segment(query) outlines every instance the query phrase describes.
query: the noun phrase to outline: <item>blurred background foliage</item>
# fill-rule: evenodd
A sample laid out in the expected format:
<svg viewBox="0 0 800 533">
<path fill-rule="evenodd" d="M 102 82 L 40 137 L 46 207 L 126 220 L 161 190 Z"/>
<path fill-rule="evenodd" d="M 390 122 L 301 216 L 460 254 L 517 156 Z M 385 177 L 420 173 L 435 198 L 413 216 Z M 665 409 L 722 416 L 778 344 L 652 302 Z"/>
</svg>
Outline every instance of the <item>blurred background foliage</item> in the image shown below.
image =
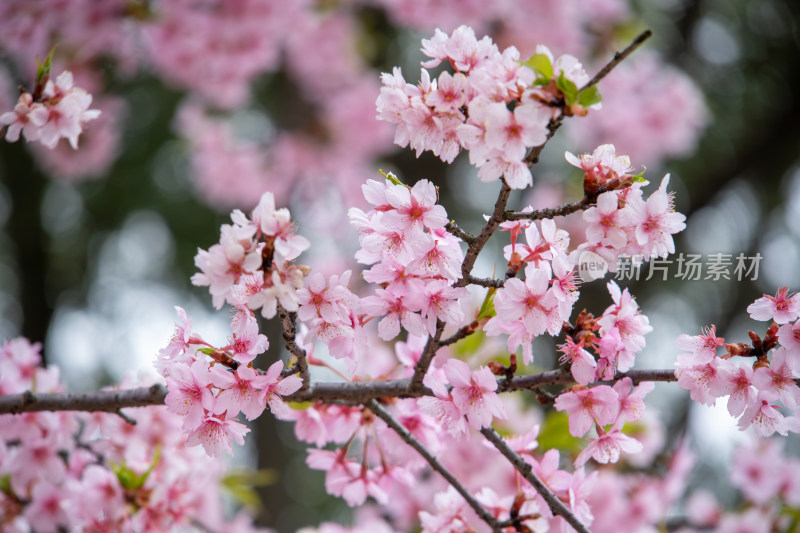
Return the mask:
<svg viewBox="0 0 800 533">
<path fill-rule="evenodd" d="M 127 101 L 127 112 L 121 115 L 118 156 L 102 175 L 86 181 L 57 179 L 48 173 L 40 152 L 22 143 L 0 143 L 0 337 L 23 335 L 45 343 L 45 357 L 59 365 L 74 389 L 91 389 L 119 380 L 126 372 L 147 367 L 152 354 L 168 339 L 174 319 L 172 305 L 185 306 L 195 318 L 195 330 L 224 337 L 226 312 L 213 313 L 206 291 L 190 286 L 195 250 L 214 244 L 231 205 L 210 206 L 195 191 L 189 143 L 176 132 L 175 116 L 185 95 L 146 69 L 134 75 L 120 75 L 111 59 L 97 57 L 107 90 Z M 743 311 L 761 292 L 773 293 L 780 285 L 800 289 L 800 117 L 800 3 L 789 1 L 636 0 L 630 5 L 632 16 L 593 38 L 606 44 L 588 64 L 601 64 L 642 28 L 652 28 L 656 36 L 646 45 L 686 73 L 703 92 L 710 119 L 696 145 L 682 157 L 656 162 L 634 161 L 635 167 L 648 166 L 646 177 L 657 184 L 664 172 L 671 172 L 677 210 L 687 214 L 687 230 L 677 237 L 678 253 L 763 255 L 757 282 L 707 281 L 626 282 L 655 327 L 638 367 L 671 368 L 675 355 L 674 338 L 680 333 L 698 334 L 699 326 L 714 323 L 728 341 L 745 341 L 747 329 L 757 329 Z M 305 468 L 303 448 L 293 437 L 291 428 L 263 415 L 257 422 L 257 447 L 250 448 L 251 464 L 278 472 L 278 482 L 261 488 L 262 521 L 284 531 L 345 515 L 348 511 L 324 493 L 323 473 Z M 377 168 L 393 169 L 410 182 L 423 177 L 436 181 L 449 215 L 470 231 L 481 227 L 480 214 L 490 210 L 498 185 L 477 183 L 463 153 L 451 166 L 426 153 L 419 156 L 387 145 L 371 174 L 354 177 L 353 183 L 378 177 Z M 420 38 L 431 36 L 433 27 L 412 29 L 397 24 L 378 3 L 320 2 L 315 10 L 346 10 L 352 17 L 358 53 L 375 74 L 401 64 L 409 81 L 417 80 Z M 308 100 L 285 64 L 254 79 L 251 114 L 240 114 L 238 123 L 246 132 L 305 131 L 318 136 L 329 134 L 318 120 L 318 102 Z M 323 188 L 299 186 L 287 197 L 307 236 L 324 250 L 353 251 L 356 235 L 343 221 L 342 197 Z M 520 207 L 537 200 L 537 190 L 546 198 L 569 201 L 579 198 L 580 175 L 563 162 L 563 151 L 590 152 L 594 146 L 572 146 L 560 131 L 534 171 L 534 192 L 514 194 L 511 206 Z M 656 406 L 665 417 L 673 440 L 697 424 L 708 427 L 713 412 L 690 413 L 688 398 L 675 387 L 660 386 Z M 329 224 L 343 225 L 336 242 L 321 242 L 312 231 L 324 221 L 307 221 L 303 211 L 331 205 Z M 0 33 L 0 60 L 13 84 L 27 85 L 26 71 L 5 47 Z M 598 314 L 609 304 L 603 284 L 593 284 L 582 289 L 583 305 Z M 553 366 L 553 341 L 548 338 L 536 343 L 537 365 L 547 369 Z M 261 362 L 277 358 L 281 345 L 272 325 L 266 325 L 273 346 Z M 710 457 L 698 470 L 699 478 L 720 466 Z M 721 445 L 705 432 L 696 432 L 701 444 Z M 503 235 L 486 254 L 499 253 Z M 478 265 L 488 274 L 495 264 Z M 519 3 L 536 9 L 537 0 Z M 327 44 L 319 41 L 320 55 Z"/>
</svg>

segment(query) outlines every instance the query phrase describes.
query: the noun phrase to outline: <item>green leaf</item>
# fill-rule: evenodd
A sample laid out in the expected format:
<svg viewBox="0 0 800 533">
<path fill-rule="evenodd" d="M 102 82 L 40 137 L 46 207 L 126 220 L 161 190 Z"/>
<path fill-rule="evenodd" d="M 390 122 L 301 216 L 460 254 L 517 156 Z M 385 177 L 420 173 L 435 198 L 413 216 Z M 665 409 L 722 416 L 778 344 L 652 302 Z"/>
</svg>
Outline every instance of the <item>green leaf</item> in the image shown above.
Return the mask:
<svg viewBox="0 0 800 533">
<path fill-rule="evenodd" d="M 124 460 L 121 464 L 110 463 L 110 467 L 117 477 L 123 488 L 134 491 L 140 489 L 145 483 L 150 474 L 159 462 L 160 458 L 161 450 L 160 446 L 156 446 L 154 457 L 150 465 L 146 471 L 141 474 L 137 473 L 125 465 Z"/>
<path fill-rule="evenodd" d="M 51 48 L 51 49 L 43 64 L 37 55 L 36 60 L 37 67 L 36 80 L 36 85 L 39 86 L 45 83 L 49 77 L 51 70 L 51 64 L 55 49 L 55 46 Z"/>
<path fill-rule="evenodd" d="M 643 169 L 639 174 L 635 175 L 632 176 L 632 181 L 635 182 L 644 182 L 648 181 L 644 177 L 644 175 L 646 171 L 646 167 L 643 167 Z"/>
<path fill-rule="evenodd" d="M 537 85 L 543 78 L 544 82 L 540 84 L 547 84 L 553 76 L 553 68 L 549 57 L 545 54 L 533 54 L 528 60 L 523 62 L 522 64 L 532 69 L 539 75 L 537 78 Z"/>
<path fill-rule="evenodd" d="M 480 321 L 485 318 L 490 318 L 496 315 L 496 313 L 493 302 L 494 296 L 497 289 L 493 287 L 490 287 L 487 292 L 487 295 L 482 303 L 478 313 L 477 320 Z"/>
<path fill-rule="evenodd" d="M 237 500 L 245 506 L 254 509 L 260 507 L 260 498 L 254 488 L 271 485 L 276 482 L 278 477 L 275 470 L 267 469 L 259 470 L 239 470 L 230 472 L 221 479 L 221 486 L 225 489 Z"/>
<path fill-rule="evenodd" d="M 556 85 L 560 91 L 564 94 L 567 104 L 571 105 L 575 103 L 578 97 L 578 90 L 576 85 L 570 80 L 565 77 L 563 71 L 559 75 L 556 81 Z"/>
<path fill-rule="evenodd" d="M 197 349 L 197 352 L 199 352 L 212 357 L 215 352 L 215 349 L 210 347 L 205 347 Z"/>
<path fill-rule="evenodd" d="M 12 494 L 10 483 L 10 474 L 0 477 L 0 492 L 8 494 Z"/>
<path fill-rule="evenodd" d="M 579 92 L 578 99 L 578 103 L 585 108 L 600 102 L 602 101 L 602 96 L 599 91 L 596 85 L 593 85 Z"/>
<path fill-rule="evenodd" d="M 396 185 L 400 185 L 405 186 L 405 184 L 401 181 L 391 172 L 386 172 L 381 169 L 379 169 L 380 174 L 382 175 L 388 180 L 392 183 Z"/>
<path fill-rule="evenodd" d="M 581 440 L 574 437 L 569 433 L 569 421 L 567 412 L 551 411 L 547 416 L 542 426 L 537 440 L 539 444 L 538 450 L 542 453 L 550 449 L 557 449 L 563 452 L 568 452 L 577 453 L 582 449 Z"/>
</svg>

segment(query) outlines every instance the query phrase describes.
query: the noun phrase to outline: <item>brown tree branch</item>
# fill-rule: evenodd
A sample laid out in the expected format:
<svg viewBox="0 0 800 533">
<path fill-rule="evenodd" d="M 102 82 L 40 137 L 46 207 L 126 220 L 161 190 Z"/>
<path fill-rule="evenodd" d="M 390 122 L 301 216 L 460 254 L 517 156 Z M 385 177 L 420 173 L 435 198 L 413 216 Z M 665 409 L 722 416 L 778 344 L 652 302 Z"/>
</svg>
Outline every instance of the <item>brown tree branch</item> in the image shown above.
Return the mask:
<svg viewBox="0 0 800 533">
<path fill-rule="evenodd" d="M 652 30 L 648 29 L 638 35 L 624 50 L 615 53 L 613 58 L 582 87 L 581 86 L 580 91 L 584 90 L 598 83 L 605 77 L 619 64 L 638 48 L 648 39 L 653 35 Z"/>
<path fill-rule="evenodd" d="M 35 393 L 28 391 L 20 394 L 0 396 L 0 414 L 19 414 L 24 412 L 45 411 L 98 411 L 119 414 L 128 421 L 131 420 L 120 413 L 121 408 L 150 406 L 163 404 L 167 393 L 167 388 L 160 384 L 155 384 L 151 386 L 132 389 L 106 390 L 83 393 Z"/>
<path fill-rule="evenodd" d="M 454 487 L 480 518 L 486 522 L 494 531 L 502 531 L 500 524 L 474 497 L 449 470 L 448 471 L 437 458 L 398 421 L 374 399 L 367 402 L 366 407 L 380 418 L 408 444 L 413 448 L 428 462 L 432 469 L 439 473 L 450 485 Z"/>
<path fill-rule="evenodd" d="M 33 393 L 29 391 L 21 394 L 0 396 L 0 414 L 15 414 L 38 411 L 98 411 L 115 413 L 121 408 L 162 405 L 168 390 L 162 385 L 156 384 L 148 387 L 118 390 L 107 390 L 82 393 Z M 334 402 L 341 401 L 364 405 L 374 399 L 393 398 L 411 398 L 434 395 L 431 390 L 423 386 L 411 387 L 411 379 L 396 379 L 392 380 L 353 382 L 315 382 L 305 391 L 299 390 L 283 399 L 287 401 Z M 571 373 L 561 370 L 554 370 L 537 374 L 515 377 L 510 380 L 503 378 L 498 378 L 498 392 L 509 392 L 535 389 L 541 386 L 574 383 Z M 661 382 L 677 381 L 673 370 L 634 370 L 624 373 L 618 373 L 609 383 L 628 377 L 636 384 L 646 381 Z"/>
<path fill-rule="evenodd" d="M 469 245 L 462 266 L 462 277 L 453 285 L 456 287 L 462 287 L 468 284 L 471 273 L 478 256 L 489 239 L 503 220 L 505 210 L 511 191 L 511 187 L 502 179 L 502 186 L 495 204 L 494 210 L 491 216 L 484 226 L 481 231 Z"/>
<path fill-rule="evenodd" d="M 437 319 L 437 327 L 434 336 L 429 338 L 421 355 L 415 366 L 414 373 L 407 389 L 411 392 L 420 391 L 423 387 L 423 380 L 437 351 L 440 346 L 439 342 L 444 329 L 444 323 Z"/>
<path fill-rule="evenodd" d="M 486 427 L 481 430 L 481 432 L 487 440 L 493 444 L 501 454 L 507 458 L 521 475 L 532 485 L 545 501 L 554 515 L 558 515 L 564 518 L 574 529 L 580 533 L 591 533 L 549 488 L 533 471 L 531 465 L 516 453 L 496 431 L 490 427 Z"/>
<path fill-rule="evenodd" d="M 468 244 L 471 244 L 475 240 L 475 236 L 467 232 L 459 227 L 454 221 L 450 221 L 445 225 L 445 229 L 450 233 L 459 238 Z"/>
<path fill-rule="evenodd" d="M 553 208 L 542 209 L 530 212 L 524 212 L 506 211 L 503 215 L 503 219 L 508 221 L 521 220 L 532 220 L 551 219 L 560 216 L 566 216 L 575 212 L 587 209 L 595 205 L 596 201 L 585 198 L 579 201 L 563 205 L 559 207 Z"/>
<path fill-rule="evenodd" d="M 307 391 L 310 385 L 310 377 L 307 360 L 307 355 L 305 350 L 296 344 L 296 313 L 288 311 L 278 304 L 278 311 L 282 326 L 283 336 L 287 350 L 296 357 L 296 364 L 285 371 L 286 375 L 290 375 L 298 371 L 302 381 L 301 387 L 298 391 L 302 392 Z"/>
</svg>

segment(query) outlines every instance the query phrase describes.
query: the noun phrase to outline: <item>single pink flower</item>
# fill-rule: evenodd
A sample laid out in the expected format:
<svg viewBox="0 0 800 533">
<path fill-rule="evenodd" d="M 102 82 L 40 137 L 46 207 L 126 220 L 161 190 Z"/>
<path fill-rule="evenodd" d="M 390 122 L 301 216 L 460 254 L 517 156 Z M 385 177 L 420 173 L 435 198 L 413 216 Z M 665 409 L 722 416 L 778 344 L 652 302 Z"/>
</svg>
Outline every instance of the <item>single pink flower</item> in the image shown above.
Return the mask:
<svg viewBox="0 0 800 533">
<path fill-rule="evenodd" d="M 569 415 L 569 432 L 576 437 L 581 437 L 587 433 L 595 422 L 600 426 L 615 423 L 619 410 L 619 397 L 617 391 L 606 385 L 601 385 L 592 388 L 563 392 L 555 399 L 555 408 L 559 411 L 566 411 Z"/>
<path fill-rule="evenodd" d="M 617 429 L 606 433 L 601 431 L 596 439 L 591 439 L 589 444 L 577 457 L 575 461 L 575 467 L 583 466 L 591 456 L 597 462 L 602 464 L 615 463 L 618 461 L 621 452 L 632 453 L 638 453 L 643 449 L 643 445 L 638 441 L 624 434 Z"/>
<path fill-rule="evenodd" d="M 251 431 L 246 426 L 232 419 L 227 419 L 208 415 L 200 423 L 187 437 L 187 445 L 194 446 L 201 444 L 208 455 L 214 457 L 218 457 L 222 451 L 226 451 L 229 455 L 233 455 L 231 439 L 240 445 L 244 445 L 244 435 Z"/>
<path fill-rule="evenodd" d="M 796 293 L 789 296 L 787 287 L 783 287 L 777 291 L 775 296 L 770 296 L 766 294 L 747 307 L 747 311 L 754 320 L 764 321 L 773 320 L 779 324 L 784 324 L 795 320 L 800 317 L 800 294 Z"/>
<path fill-rule="evenodd" d="M 211 411 L 214 405 L 214 397 L 209 388 L 211 384 L 207 362 L 198 359 L 189 366 L 182 363 L 175 363 L 166 378 L 167 387 L 169 391 L 165 399 L 165 403 L 170 411 L 185 417 L 183 427 L 188 431 L 195 429 L 201 421 L 206 410 Z"/>
<path fill-rule="evenodd" d="M 289 415 L 289 408 L 283 401 L 282 396 L 288 396 L 299 390 L 302 385 L 302 380 L 299 376 L 291 375 L 281 379 L 280 375 L 284 366 L 283 361 L 279 360 L 272 364 L 268 369 L 263 381 L 258 383 L 262 389 L 259 399 L 261 404 L 269 404 L 271 412 L 277 417 L 281 419 L 286 419 Z"/>
<path fill-rule="evenodd" d="M 462 414 L 466 415 L 469 423 L 476 429 L 490 426 L 494 416 L 504 420 L 507 416 L 504 407 L 498 395 L 494 392 L 497 388 L 496 379 L 489 369 L 484 367 L 471 373 L 468 364 L 456 359 L 450 359 L 443 367 L 448 380 L 453 386 L 451 393 L 454 404 Z"/>
</svg>

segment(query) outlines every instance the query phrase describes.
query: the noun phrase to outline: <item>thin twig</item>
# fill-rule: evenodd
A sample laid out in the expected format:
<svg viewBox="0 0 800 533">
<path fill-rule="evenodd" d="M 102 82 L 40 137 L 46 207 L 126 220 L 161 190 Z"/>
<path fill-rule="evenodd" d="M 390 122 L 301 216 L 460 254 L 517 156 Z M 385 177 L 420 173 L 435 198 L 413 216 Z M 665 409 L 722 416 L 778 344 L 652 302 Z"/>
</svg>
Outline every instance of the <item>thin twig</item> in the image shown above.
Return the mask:
<svg viewBox="0 0 800 533">
<path fill-rule="evenodd" d="M 585 198 L 579 201 L 562 205 L 561 207 L 542 209 L 530 212 L 524 212 L 506 211 L 503 215 L 503 219 L 508 221 L 521 220 L 532 220 L 551 219 L 560 216 L 566 216 L 575 212 L 587 209 L 595 205 L 595 201 Z"/>
<path fill-rule="evenodd" d="M 449 337 L 440 341 L 438 346 L 447 346 L 453 344 L 466 337 L 476 332 L 481 327 L 477 321 L 474 321 L 462 327 Z"/>
<path fill-rule="evenodd" d="M 296 344 L 296 313 L 288 311 L 278 304 L 278 311 L 282 325 L 283 332 L 283 336 L 287 350 L 296 357 L 296 361 L 295 365 L 301 377 L 302 383 L 300 391 L 306 391 L 310 386 L 310 376 L 307 361 L 307 355 L 305 350 Z"/>
<path fill-rule="evenodd" d="M 500 288 L 504 286 L 505 280 L 494 279 L 486 278 L 478 278 L 470 275 L 468 278 L 468 284 L 481 286 L 488 288 Z"/>
<path fill-rule="evenodd" d="M 549 488 L 533 471 L 531 465 L 516 453 L 496 431 L 490 427 L 485 427 L 481 431 L 485 438 L 495 446 L 502 455 L 506 457 L 523 477 L 532 485 L 545 501 L 554 515 L 558 515 L 565 519 L 574 529 L 580 533 L 591 533 Z"/>
<path fill-rule="evenodd" d="M 491 216 L 478 235 L 468 247 L 462 266 L 462 277 L 453 285 L 456 287 L 462 287 L 468 284 L 471 272 L 479 254 L 489 239 L 503 220 L 504 212 L 511 192 L 511 188 L 503 178 L 502 181 L 502 186 L 495 204 L 494 210 Z"/>
<path fill-rule="evenodd" d="M 429 337 L 425 347 L 416 364 L 414 369 L 414 373 L 409 384 L 409 393 L 423 389 L 423 380 L 437 351 L 440 346 L 440 339 L 444 329 L 444 323 L 437 319 L 437 326 L 433 337 Z"/>
<path fill-rule="evenodd" d="M 398 421 L 375 400 L 370 400 L 366 405 L 374 414 L 380 418 L 406 442 L 422 456 L 434 470 L 438 472 L 464 499 L 476 513 L 484 521 L 495 531 L 502 531 L 499 523 L 474 497 L 448 469 L 418 440 Z"/>
<path fill-rule="evenodd" d="M 468 244 L 470 244 L 475 240 L 475 236 L 467 232 L 459 227 L 454 221 L 450 221 L 445 225 L 445 229 L 452 234 L 457 237 L 464 241 Z"/>
<path fill-rule="evenodd" d="M 639 47 L 654 34 L 651 29 L 647 29 L 639 35 L 623 50 L 615 53 L 613 58 L 580 89 L 580 92 L 596 84 L 606 76 L 620 63 Z"/>
</svg>

